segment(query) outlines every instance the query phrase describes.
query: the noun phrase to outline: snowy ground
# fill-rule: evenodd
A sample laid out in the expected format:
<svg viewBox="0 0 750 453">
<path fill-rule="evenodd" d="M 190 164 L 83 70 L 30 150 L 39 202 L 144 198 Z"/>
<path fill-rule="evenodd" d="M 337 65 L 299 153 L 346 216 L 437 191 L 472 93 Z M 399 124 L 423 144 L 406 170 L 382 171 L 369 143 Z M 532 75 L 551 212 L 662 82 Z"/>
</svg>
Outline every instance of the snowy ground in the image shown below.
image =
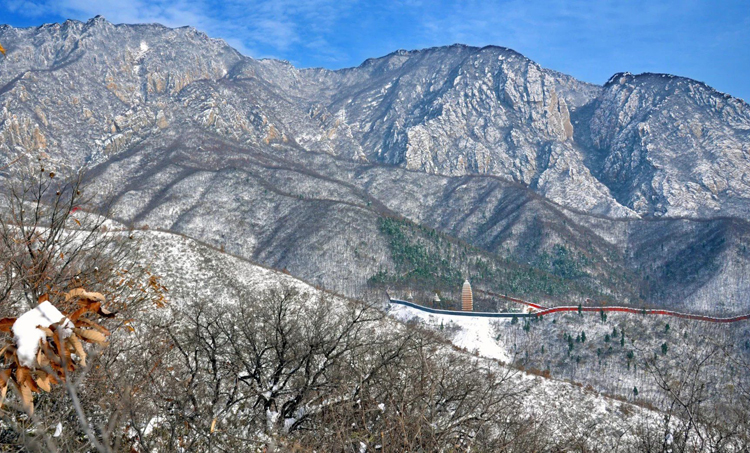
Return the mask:
<svg viewBox="0 0 750 453">
<path fill-rule="evenodd" d="M 510 369 L 513 385 L 522 392 L 523 410 L 540 422 L 548 423 L 551 438 L 565 438 L 572 432 L 586 444 L 605 451 L 627 451 L 627 439 L 634 427 L 647 421 L 659 420 L 659 414 L 630 404 L 606 397 L 595 391 L 566 382 L 541 377 Z M 207 297 L 237 297 L 228 288 L 239 286 L 256 291 L 282 284 L 292 285 L 305 292 L 316 293 L 317 289 L 287 274 L 260 266 L 179 235 L 152 231 L 138 232 L 146 256 L 151 256 L 151 269 L 163 278 L 163 283 L 169 288 L 173 306 L 179 306 L 182 298 Z M 401 328 L 397 321 L 406 322 L 417 319 L 427 327 L 443 332 L 457 346 L 477 355 L 491 359 L 492 365 L 500 367 L 496 360 L 508 363 L 513 361 L 512 351 L 517 350 L 510 335 L 498 335 L 498 331 L 517 330 L 525 335 L 521 328 L 511 329 L 510 319 L 480 318 L 430 314 L 406 306 L 390 305 L 389 313 L 394 319 L 384 321 L 383 329 Z"/>
<path fill-rule="evenodd" d="M 425 312 L 403 305 L 391 304 L 389 314 L 404 322 L 417 319 L 429 328 L 446 332 L 449 339 L 457 346 L 484 357 L 500 360 L 505 363 L 509 363 L 513 360 L 509 349 L 495 339 L 493 323 L 509 323 L 511 319 L 495 318 L 487 318 L 434 314 Z"/>
</svg>

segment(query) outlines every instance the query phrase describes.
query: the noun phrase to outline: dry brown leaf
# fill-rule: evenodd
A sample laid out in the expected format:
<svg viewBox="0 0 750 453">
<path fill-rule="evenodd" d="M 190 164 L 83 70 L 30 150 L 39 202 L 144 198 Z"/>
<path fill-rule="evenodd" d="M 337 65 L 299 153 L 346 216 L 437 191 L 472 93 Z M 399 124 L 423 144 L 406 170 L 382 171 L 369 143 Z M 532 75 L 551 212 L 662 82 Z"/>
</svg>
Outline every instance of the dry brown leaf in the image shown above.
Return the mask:
<svg viewBox="0 0 750 453">
<path fill-rule="evenodd" d="M 69 301 L 69 300 L 74 298 L 79 297 L 85 293 L 87 292 L 82 288 L 77 288 L 70 290 L 65 296 L 65 301 Z"/>
<path fill-rule="evenodd" d="M 66 351 L 64 351 L 63 344 L 60 338 L 59 332 L 55 332 L 54 338 L 57 351 L 56 350 L 58 358 L 59 356 L 60 364 L 66 363 L 62 361 L 67 357 L 65 355 Z"/>
<path fill-rule="evenodd" d="M 94 301 L 90 299 L 83 299 L 79 301 L 79 304 L 86 306 L 87 310 L 93 313 L 98 312 L 100 309 L 101 304 L 98 302 Z"/>
<path fill-rule="evenodd" d="M 30 369 L 26 367 L 18 367 L 16 370 L 15 375 L 15 379 L 18 384 L 22 386 L 24 385 L 27 380 L 30 376 Z"/>
<path fill-rule="evenodd" d="M 10 378 L 12 369 L 2 369 L 4 370 L 0 370 L 0 387 L 4 388 L 7 387 L 8 381 Z"/>
<path fill-rule="evenodd" d="M 106 344 L 106 337 L 102 333 L 95 330 L 88 329 L 86 330 L 80 329 L 76 329 L 76 333 L 81 336 L 84 340 L 95 343 L 100 344 Z"/>
<path fill-rule="evenodd" d="M 32 393 L 37 393 L 41 390 L 40 389 L 36 383 L 32 374 L 30 372 L 29 375 L 27 379 L 26 380 L 25 385 L 29 386 L 30 390 L 31 389 Z"/>
<path fill-rule="evenodd" d="M 65 362 L 68 371 L 75 371 L 75 365 L 72 359 L 71 351 L 66 348 L 65 347 L 63 353 L 65 358 Z"/>
<path fill-rule="evenodd" d="M 41 342 L 41 348 L 43 351 L 43 355 L 51 365 L 60 365 L 60 358 L 53 351 L 49 346 L 48 342 Z"/>
<path fill-rule="evenodd" d="M 68 292 L 65 299 L 67 301 L 71 299 L 76 298 L 84 299 L 93 301 L 104 302 L 105 298 L 101 293 L 95 292 L 88 292 L 81 288 L 77 288 Z"/>
<path fill-rule="evenodd" d="M 39 326 L 37 326 L 37 329 L 42 330 L 48 338 L 49 337 L 53 337 L 54 334 L 52 330 L 47 327 Z"/>
<path fill-rule="evenodd" d="M 86 365 L 86 359 L 87 355 L 79 338 L 73 333 L 67 340 L 70 342 L 74 349 L 80 360 L 81 365 L 85 367 Z"/>
<path fill-rule="evenodd" d="M 80 317 L 81 315 L 85 314 L 88 309 L 86 307 L 82 307 L 77 310 L 73 313 L 67 317 L 70 321 L 75 323 Z"/>
<path fill-rule="evenodd" d="M 5 348 L 4 357 L 5 362 L 9 362 L 15 357 L 16 349 L 15 345 L 9 345 L 6 350 Z"/>
<path fill-rule="evenodd" d="M 38 297 L 38 304 L 40 304 L 44 302 L 49 301 L 49 295 L 46 293 Z"/>
<path fill-rule="evenodd" d="M 51 390 L 50 382 L 50 378 L 48 374 L 44 371 L 38 370 L 37 375 L 33 378 L 38 387 L 46 392 L 50 392 Z"/>
<path fill-rule="evenodd" d="M 109 336 L 111 332 L 107 329 L 91 320 L 85 318 L 81 318 L 77 321 L 82 324 L 85 324 L 99 331 L 105 335 Z"/>
<path fill-rule="evenodd" d="M 8 333 L 12 332 L 11 331 L 11 329 L 16 320 L 16 318 L 3 318 L 1 319 L 0 320 L 0 331 Z"/>
<path fill-rule="evenodd" d="M 41 344 L 44 340 L 40 340 L 40 347 L 37 351 L 36 360 L 38 366 L 40 367 L 44 367 L 48 365 L 49 364 L 49 360 L 46 355 L 42 353 L 42 349 Z"/>
<path fill-rule="evenodd" d="M 33 415 L 33 396 L 32 391 L 30 386 L 24 384 L 19 386 L 19 391 L 20 397 L 25 410 L 30 414 L 28 415 Z"/>
</svg>

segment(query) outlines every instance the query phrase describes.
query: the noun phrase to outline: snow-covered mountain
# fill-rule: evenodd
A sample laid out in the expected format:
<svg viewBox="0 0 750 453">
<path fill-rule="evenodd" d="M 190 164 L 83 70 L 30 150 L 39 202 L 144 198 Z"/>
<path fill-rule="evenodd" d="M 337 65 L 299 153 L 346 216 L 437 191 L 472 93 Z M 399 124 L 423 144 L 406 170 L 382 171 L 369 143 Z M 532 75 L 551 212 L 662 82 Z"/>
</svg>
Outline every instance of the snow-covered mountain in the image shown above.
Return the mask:
<svg viewBox="0 0 750 453">
<path fill-rule="evenodd" d="M 455 46 L 397 52 L 344 70 L 300 69 L 279 60 L 254 60 L 190 27 L 172 29 L 158 25 L 115 25 L 98 16 L 85 23 L 74 21 L 31 28 L 0 27 L 0 41 L 9 52 L 0 64 L 0 156 L 4 163 L 23 153 L 45 153 L 67 166 L 92 166 L 91 180 L 97 193 L 114 198 L 118 220 L 183 233 L 352 296 L 380 270 L 398 274 L 392 239 L 378 226 L 381 218 L 404 218 L 467 246 L 497 269 L 528 265 L 555 281 L 539 290 L 515 283 L 503 290 L 552 300 L 612 297 L 624 303 L 676 306 L 703 311 L 740 311 L 750 306 L 747 251 L 750 193 L 745 182 L 750 148 L 750 109 L 745 103 L 692 80 L 671 76 L 618 74 L 601 87 L 544 68 L 508 48 Z M 475 261 L 458 259 L 450 265 L 459 273 L 476 273 Z M 432 240 L 430 232 L 415 242 Z"/>
</svg>

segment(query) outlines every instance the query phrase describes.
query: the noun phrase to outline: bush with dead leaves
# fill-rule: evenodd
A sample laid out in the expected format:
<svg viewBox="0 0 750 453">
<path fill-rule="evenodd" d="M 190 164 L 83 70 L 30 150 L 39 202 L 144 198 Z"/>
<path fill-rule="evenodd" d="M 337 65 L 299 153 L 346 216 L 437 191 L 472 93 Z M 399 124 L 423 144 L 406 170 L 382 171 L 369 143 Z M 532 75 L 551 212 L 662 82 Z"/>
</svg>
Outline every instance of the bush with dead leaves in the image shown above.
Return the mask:
<svg viewBox="0 0 750 453">
<path fill-rule="evenodd" d="M 106 339 L 110 332 L 91 318 L 95 315 L 109 317 L 115 316 L 103 307 L 104 298 L 102 294 L 78 288 L 66 293 L 64 299 L 68 304 L 75 301 L 79 308 L 71 313 L 63 315 L 51 303 L 46 295 L 40 298 L 38 306 L 18 318 L 4 318 L 0 320 L 0 332 L 10 334 L 0 352 L 3 367 L 0 371 L 0 408 L 6 397 L 10 385 L 16 390 L 24 410 L 30 414 L 33 414 L 33 394 L 43 391 L 49 392 L 52 385 L 65 382 L 68 374 L 76 371 L 79 366 L 86 367 L 87 353 L 83 343 L 91 343 L 103 346 L 107 344 Z M 31 345 L 31 349 L 37 352 L 29 357 L 29 347 L 26 343 L 38 337 L 28 329 L 37 329 L 40 333 L 37 345 Z M 41 319 L 43 323 L 32 327 L 24 318 L 34 320 Z"/>
</svg>

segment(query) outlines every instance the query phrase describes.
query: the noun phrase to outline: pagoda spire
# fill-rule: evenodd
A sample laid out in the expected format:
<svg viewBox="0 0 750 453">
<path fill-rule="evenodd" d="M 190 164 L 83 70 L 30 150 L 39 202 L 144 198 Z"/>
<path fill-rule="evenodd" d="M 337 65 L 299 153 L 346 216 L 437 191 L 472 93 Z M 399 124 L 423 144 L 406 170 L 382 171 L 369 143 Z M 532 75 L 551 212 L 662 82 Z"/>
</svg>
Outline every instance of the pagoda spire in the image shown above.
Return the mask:
<svg viewBox="0 0 750 453">
<path fill-rule="evenodd" d="M 470 283 L 467 278 L 463 284 L 462 291 L 462 311 L 473 311 L 473 295 Z"/>
</svg>

